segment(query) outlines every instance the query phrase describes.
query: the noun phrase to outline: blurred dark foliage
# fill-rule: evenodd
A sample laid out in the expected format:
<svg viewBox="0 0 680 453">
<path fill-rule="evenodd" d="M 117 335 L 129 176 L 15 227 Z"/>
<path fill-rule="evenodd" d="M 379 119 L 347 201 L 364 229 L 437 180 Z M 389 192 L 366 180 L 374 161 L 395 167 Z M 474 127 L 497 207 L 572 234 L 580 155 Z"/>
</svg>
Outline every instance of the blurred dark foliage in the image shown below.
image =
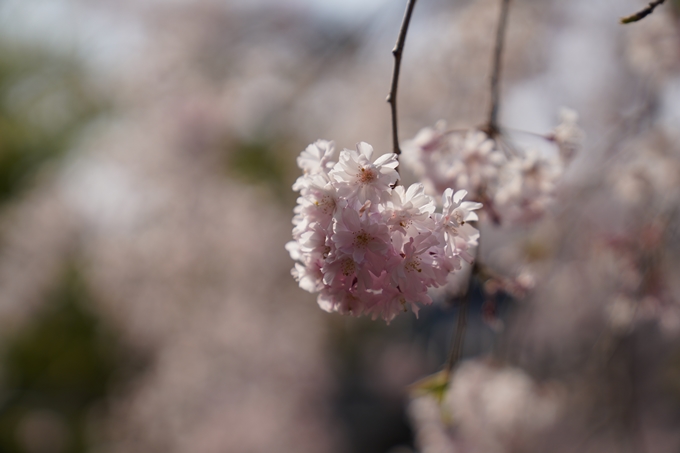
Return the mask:
<svg viewBox="0 0 680 453">
<path fill-rule="evenodd" d="M 4 202 L 17 195 L 30 181 L 43 164 L 61 157 L 71 148 L 78 134 L 88 122 L 92 121 L 106 108 L 103 99 L 94 96 L 94 90 L 88 88 L 83 71 L 76 60 L 67 56 L 55 55 L 42 50 L 25 46 L 14 46 L 0 43 L 0 202 Z"/>
<path fill-rule="evenodd" d="M 446 362 L 460 309 L 461 299 L 441 295 L 447 299 L 421 309 L 418 318 L 397 317 L 390 325 L 366 318 L 330 319 L 329 340 L 335 360 L 334 369 L 338 387 L 333 400 L 335 417 L 342 423 L 348 444 L 347 450 L 356 453 L 390 452 L 399 447 L 414 448 L 414 436 L 407 417 L 408 387 L 418 378 L 441 371 L 441 364 Z M 497 334 L 489 324 L 486 306 L 487 302 L 479 284 L 474 281 L 467 303 L 467 339 L 463 349 L 463 357 L 474 357 L 485 354 L 498 347 Z M 413 363 L 413 376 L 391 391 L 383 389 L 390 386 L 380 379 L 386 377 L 375 369 L 381 366 L 377 363 L 389 353 L 390 345 L 407 345 L 413 354 L 403 357 L 403 363 L 407 363 L 417 357 L 426 357 L 425 361 Z M 513 300 L 508 295 L 498 295 L 496 302 L 495 323 L 507 321 Z"/>
<path fill-rule="evenodd" d="M 386 452 L 397 446 L 413 446 L 413 436 L 408 423 L 405 411 L 406 398 L 404 393 L 381 392 L 375 381 L 376 375 L 374 369 L 376 356 L 380 357 L 386 345 L 392 342 L 414 341 L 414 321 L 398 317 L 390 326 L 364 318 L 344 320 L 332 320 L 329 343 L 333 349 L 333 355 L 336 359 L 334 369 L 338 385 L 333 401 L 335 417 L 341 421 L 346 438 L 349 444 L 346 450 L 359 453 Z M 377 351 L 367 351 L 365 345 L 378 342 Z"/>
<path fill-rule="evenodd" d="M 285 140 L 269 139 L 263 136 L 256 139 L 241 141 L 224 146 L 225 164 L 229 176 L 234 177 L 248 183 L 266 187 L 277 200 L 291 206 L 295 203 L 296 194 L 290 189 L 296 177 L 296 169 L 290 148 Z"/>
<path fill-rule="evenodd" d="M 112 380 L 120 374 L 130 356 L 124 353 L 114 334 L 89 309 L 92 305 L 91 297 L 76 267 L 68 265 L 55 291 L 46 296 L 47 302 L 40 313 L 32 320 L 32 324 L 18 333 L 5 344 L 0 363 L 4 372 L 0 393 L 0 452 L 87 452 L 88 418 L 111 389 Z"/>
<path fill-rule="evenodd" d="M 54 290 L 46 295 L 42 310 L 32 320 L 28 327 L 20 330 L 0 346 L 0 452 L 86 452 L 88 423 L 93 411 L 109 391 L 111 380 L 124 369 L 121 350 L 114 336 L 90 310 L 92 299 L 76 267 L 65 262 L 65 270 Z M 47 164 L 55 163 L 72 149 L 81 133 L 106 110 L 106 102 L 89 87 L 84 70 L 75 58 L 24 45 L 2 43 L 0 47 L 0 203 L 6 203 L 20 196 Z"/>
</svg>

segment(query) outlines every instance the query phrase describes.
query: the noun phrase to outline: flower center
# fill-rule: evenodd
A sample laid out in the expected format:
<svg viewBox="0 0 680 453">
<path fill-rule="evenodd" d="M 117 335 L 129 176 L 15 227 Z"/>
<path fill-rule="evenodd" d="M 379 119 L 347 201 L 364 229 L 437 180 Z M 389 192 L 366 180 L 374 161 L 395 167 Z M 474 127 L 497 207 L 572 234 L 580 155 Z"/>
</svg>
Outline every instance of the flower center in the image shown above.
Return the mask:
<svg viewBox="0 0 680 453">
<path fill-rule="evenodd" d="M 350 259 L 347 259 L 342 263 L 341 268 L 342 273 L 345 277 L 349 277 L 349 276 L 354 274 L 355 272 L 356 267 L 354 261 Z"/>
<path fill-rule="evenodd" d="M 422 270 L 420 267 L 420 259 L 417 257 L 413 257 L 411 260 L 406 263 L 405 264 L 405 270 L 408 272 L 422 272 Z"/>
<path fill-rule="evenodd" d="M 314 203 L 317 205 L 324 214 L 332 214 L 335 210 L 336 204 L 335 200 L 332 196 L 326 195 L 319 200 Z"/>
<path fill-rule="evenodd" d="M 456 222 L 461 225 L 465 223 L 464 218 L 464 213 L 459 209 L 455 209 L 453 212 L 453 216 Z"/>
<path fill-rule="evenodd" d="M 360 183 L 363 184 L 368 184 L 372 182 L 377 179 L 377 176 L 375 170 L 369 168 L 359 167 L 359 171 L 360 171 L 358 178 Z"/>
<path fill-rule="evenodd" d="M 353 243 L 355 247 L 360 248 L 366 248 L 370 241 L 373 239 L 372 236 L 363 230 L 362 229 L 359 233 L 355 233 L 355 238 Z"/>
</svg>

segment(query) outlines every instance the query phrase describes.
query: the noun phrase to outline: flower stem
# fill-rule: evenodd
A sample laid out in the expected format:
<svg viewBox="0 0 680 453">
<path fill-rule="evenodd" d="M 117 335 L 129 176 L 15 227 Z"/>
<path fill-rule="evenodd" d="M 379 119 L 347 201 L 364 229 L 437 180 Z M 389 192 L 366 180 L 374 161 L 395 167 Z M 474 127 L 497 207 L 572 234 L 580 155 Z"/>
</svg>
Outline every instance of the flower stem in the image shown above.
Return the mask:
<svg viewBox="0 0 680 453">
<path fill-rule="evenodd" d="M 500 80 L 502 68 L 502 58 L 506 33 L 509 10 L 510 0 L 501 0 L 501 10 L 496 32 L 495 48 L 494 48 L 490 90 L 491 90 L 491 105 L 489 111 L 488 121 L 485 128 L 489 136 L 493 138 L 500 132 L 498 124 L 498 116 L 500 100 Z"/>
<path fill-rule="evenodd" d="M 461 358 L 467 325 L 467 313 L 472 286 L 473 279 L 480 273 L 481 269 L 478 265 L 476 258 L 469 277 L 466 292 L 460 297 L 459 308 L 457 318 L 455 334 L 452 340 L 448 358 L 444 369 L 445 375 L 445 382 L 449 382 L 450 376 L 453 370 Z M 480 248 L 477 245 L 477 250 Z"/>
<path fill-rule="evenodd" d="M 451 346 L 445 368 L 446 377 L 445 381 L 449 383 L 450 376 L 453 370 L 460 359 L 461 358 L 467 324 L 467 311 L 469 299 L 469 287 L 467 293 L 461 297 L 457 319 L 455 334 L 452 340 Z M 469 279 L 472 280 L 472 275 Z"/>
<path fill-rule="evenodd" d="M 397 102 L 396 100 L 402 55 L 406 37 L 410 21 L 416 0 L 409 0 L 407 6 L 401 26 L 396 44 L 392 51 L 395 60 L 390 91 L 388 95 L 387 100 L 391 107 L 392 125 L 393 151 L 395 154 L 400 155 L 401 151 L 399 144 L 397 118 Z"/>
</svg>

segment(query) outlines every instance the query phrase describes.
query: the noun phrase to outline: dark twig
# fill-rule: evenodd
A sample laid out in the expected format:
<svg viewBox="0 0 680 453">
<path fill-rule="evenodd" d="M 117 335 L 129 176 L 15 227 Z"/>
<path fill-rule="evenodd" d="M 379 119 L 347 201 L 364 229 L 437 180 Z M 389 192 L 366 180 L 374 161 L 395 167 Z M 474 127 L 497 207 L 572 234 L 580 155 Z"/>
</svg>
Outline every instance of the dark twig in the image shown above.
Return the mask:
<svg viewBox="0 0 680 453">
<path fill-rule="evenodd" d="M 643 9 L 632 15 L 621 18 L 620 21 L 623 24 L 627 24 L 639 21 L 649 15 L 654 11 L 656 7 L 664 3 L 666 0 L 656 0 L 651 2 Z"/>
<path fill-rule="evenodd" d="M 469 299 L 469 291 L 461 297 L 457 318 L 455 334 L 452 340 L 451 346 L 445 367 L 446 378 L 445 382 L 449 381 L 451 373 L 461 357 L 467 323 L 467 311 Z"/>
<path fill-rule="evenodd" d="M 397 120 L 397 103 L 396 99 L 401 61 L 405 40 L 412 13 L 416 0 L 409 0 L 407 6 L 399 33 L 398 38 L 392 53 L 395 59 L 390 91 L 387 100 L 391 107 L 393 144 L 393 152 L 398 155 L 402 153 L 399 144 Z"/>
<path fill-rule="evenodd" d="M 471 271 L 466 292 L 460 298 L 455 334 L 452 340 L 448 358 L 444 370 L 446 379 L 444 381 L 449 383 L 450 375 L 453 370 L 462 356 L 462 352 L 467 324 L 467 311 L 469 303 L 472 286 L 472 281 L 479 272 L 480 269 L 475 260 Z"/>
<path fill-rule="evenodd" d="M 510 0 L 501 0 L 501 8 L 500 15 L 497 27 L 495 46 L 493 57 L 493 64 L 491 76 L 491 103 L 488 121 L 486 125 L 486 132 L 492 137 L 497 136 L 500 130 L 498 124 L 498 117 L 500 98 L 500 81 L 502 66 L 502 59 L 509 12 L 509 8 Z"/>
</svg>

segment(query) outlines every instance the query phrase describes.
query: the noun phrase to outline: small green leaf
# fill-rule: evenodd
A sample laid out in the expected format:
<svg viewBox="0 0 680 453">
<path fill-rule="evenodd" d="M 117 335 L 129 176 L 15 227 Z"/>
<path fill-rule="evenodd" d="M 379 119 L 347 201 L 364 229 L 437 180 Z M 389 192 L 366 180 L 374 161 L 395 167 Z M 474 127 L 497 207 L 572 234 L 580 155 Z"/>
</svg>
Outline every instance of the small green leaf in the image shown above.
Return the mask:
<svg viewBox="0 0 680 453">
<path fill-rule="evenodd" d="M 441 371 L 426 377 L 409 386 L 410 393 L 415 396 L 429 395 L 434 397 L 437 401 L 441 403 L 449 386 L 449 373 L 445 370 Z"/>
</svg>

